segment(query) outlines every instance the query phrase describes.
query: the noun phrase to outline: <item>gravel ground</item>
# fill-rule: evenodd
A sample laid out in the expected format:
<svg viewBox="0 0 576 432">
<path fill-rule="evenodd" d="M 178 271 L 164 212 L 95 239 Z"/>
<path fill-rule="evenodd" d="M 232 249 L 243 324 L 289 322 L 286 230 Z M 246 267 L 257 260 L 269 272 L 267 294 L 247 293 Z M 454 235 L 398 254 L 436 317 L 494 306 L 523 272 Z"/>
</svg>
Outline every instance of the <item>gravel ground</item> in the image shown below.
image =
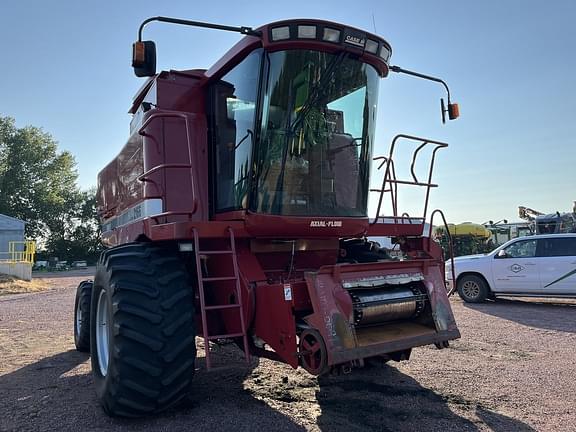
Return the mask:
<svg viewBox="0 0 576 432">
<path fill-rule="evenodd" d="M 354 371 L 348 375 L 315 378 L 303 371 L 262 359 L 247 365 L 236 348 L 231 346 L 219 347 L 217 358 L 225 368 L 207 374 L 201 351 L 197 364 L 196 391 L 191 404 L 155 417 L 137 420 L 121 420 L 108 418 L 98 405 L 92 383 L 88 356 L 74 351 L 72 325 L 75 288 L 89 271 L 41 275 L 53 289 L 42 293 L 4 296 L 0 298 L 0 431 L 126 431 L 139 430 L 160 431 L 209 430 L 340 431 L 576 431 L 576 384 L 574 380 L 576 343 L 576 301 L 548 302 L 529 300 L 506 300 L 471 306 L 454 297 L 452 303 L 463 337 L 444 351 L 426 347 L 415 349 L 410 361 L 374 366 Z"/>
</svg>

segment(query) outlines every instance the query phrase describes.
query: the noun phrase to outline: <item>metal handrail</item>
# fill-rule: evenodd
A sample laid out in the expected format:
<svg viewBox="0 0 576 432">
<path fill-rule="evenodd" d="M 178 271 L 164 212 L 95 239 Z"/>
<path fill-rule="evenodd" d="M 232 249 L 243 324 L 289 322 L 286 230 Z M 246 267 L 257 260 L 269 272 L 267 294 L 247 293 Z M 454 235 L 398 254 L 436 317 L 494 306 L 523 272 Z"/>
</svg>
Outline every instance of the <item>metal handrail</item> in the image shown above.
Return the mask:
<svg viewBox="0 0 576 432">
<path fill-rule="evenodd" d="M 197 188 L 194 179 L 191 148 L 191 134 L 188 115 L 180 112 L 166 111 L 154 113 L 149 116 L 143 123 L 138 131 L 139 135 L 144 137 L 148 136 L 144 130 L 155 120 L 162 118 L 178 118 L 183 119 L 185 123 L 188 155 L 188 164 L 164 164 L 156 165 L 139 176 L 137 181 L 157 183 L 147 178 L 147 177 L 158 171 L 169 168 L 186 168 L 190 170 L 189 172 L 192 192 L 192 209 L 188 212 L 165 212 L 161 214 L 165 216 L 176 214 L 187 214 L 190 216 L 196 213 L 198 207 L 197 192 Z"/>
<path fill-rule="evenodd" d="M 391 185 L 389 190 L 384 189 L 382 190 L 378 189 L 370 191 L 377 191 L 381 192 L 381 197 L 384 192 L 390 192 L 393 209 L 396 209 L 394 213 L 396 216 L 397 208 L 398 183 L 390 181 Z M 373 158 L 376 160 L 383 159 L 382 164 L 381 162 L 377 169 L 380 170 L 384 164 L 390 163 L 391 170 L 390 172 L 392 180 L 396 180 L 396 174 L 394 162 L 393 160 L 386 157 L 381 156 Z M 392 190 L 392 184 L 394 188 Z M 377 220 L 379 215 L 377 215 Z M 384 181 L 383 186 L 384 188 Z"/>
<path fill-rule="evenodd" d="M 393 138 L 388 158 L 381 156 L 373 159 L 378 160 L 382 159 L 383 161 L 378 168 L 379 169 L 386 164 L 382 185 L 380 189 L 374 189 L 370 190 L 380 192 L 375 220 L 370 225 L 376 224 L 381 216 L 382 204 L 385 192 L 390 192 L 391 196 L 393 216 L 395 220 L 398 216 L 398 184 L 426 187 L 426 192 L 424 208 L 422 219 L 426 220 L 430 190 L 432 187 L 436 187 L 439 185 L 431 183 L 433 170 L 435 162 L 436 152 L 442 148 L 448 147 L 447 143 L 405 134 L 398 134 Z M 401 139 L 403 139 L 422 142 L 413 153 L 410 167 L 410 171 L 413 181 L 401 180 L 397 179 L 394 163 L 392 158 L 396 144 Z M 428 173 L 428 178 L 426 182 L 419 181 L 414 171 L 416 160 L 420 151 L 426 146 L 431 144 L 435 146 L 431 158 Z M 386 188 L 388 182 L 390 189 Z"/>
<path fill-rule="evenodd" d="M 436 213 L 438 213 L 441 215 L 445 229 L 448 238 L 449 252 L 450 252 L 451 270 L 452 275 L 453 285 L 449 292 L 446 294 L 449 296 L 453 294 L 455 290 L 456 284 L 455 271 L 453 246 L 452 237 L 449 231 L 448 225 L 445 217 L 443 213 L 440 209 L 437 209 L 432 212 L 431 217 L 428 238 L 432 239 L 433 220 Z"/>
<path fill-rule="evenodd" d="M 173 163 L 175 164 L 163 164 L 157 165 L 139 176 L 136 180 L 143 182 L 153 182 L 152 180 L 145 178 L 147 177 L 151 174 L 152 174 L 163 169 L 170 168 L 190 168 L 193 166 L 190 164 L 179 164 Z"/>
<path fill-rule="evenodd" d="M 35 256 L 36 250 L 36 243 L 33 241 L 10 241 L 8 244 L 8 252 L 0 252 L 0 255 L 7 255 L 10 257 L 6 259 L 0 259 L 0 263 L 6 264 L 25 263 L 33 264 Z M 20 251 L 16 247 L 21 244 L 25 249 Z"/>
</svg>

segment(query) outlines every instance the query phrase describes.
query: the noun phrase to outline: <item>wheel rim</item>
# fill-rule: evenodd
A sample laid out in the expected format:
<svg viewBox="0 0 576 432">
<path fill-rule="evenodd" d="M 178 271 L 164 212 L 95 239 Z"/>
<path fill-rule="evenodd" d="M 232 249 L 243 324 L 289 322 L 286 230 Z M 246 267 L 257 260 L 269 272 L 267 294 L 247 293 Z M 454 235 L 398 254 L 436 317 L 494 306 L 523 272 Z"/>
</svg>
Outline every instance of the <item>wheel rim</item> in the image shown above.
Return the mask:
<svg viewBox="0 0 576 432">
<path fill-rule="evenodd" d="M 313 375 L 318 375 L 325 371 L 327 359 L 327 353 L 321 335 L 316 331 L 307 329 L 300 335 L 300 349 L 302 356 L 302 367 Z"/>
<path fill-rule="evenodd" d="M 109 355 L 109 333 L 107 312 L 106 303 L 106 294 L 105 290 L 101 290 L 97 303 L 96 318 L 95 322 L 96 326 L 96 347 L 98 363 L 102 376 L 106 376 L 108 367 Z"/>
<path fill-rule="evenodd" d="M 76 310 L 76 334 L 80 336 L 82 321 L 82 316 L 81 303 L 79 300 L 78 303 Z"/>
<path fill-rule="evenodd" d="M 477 282 L 471 281 L 465 281 L 462 286 L 462 291 L 464 295 L 465 296 L 469 298 L 477 298 L 480 294 L 480 287 Z"/>
</svg>

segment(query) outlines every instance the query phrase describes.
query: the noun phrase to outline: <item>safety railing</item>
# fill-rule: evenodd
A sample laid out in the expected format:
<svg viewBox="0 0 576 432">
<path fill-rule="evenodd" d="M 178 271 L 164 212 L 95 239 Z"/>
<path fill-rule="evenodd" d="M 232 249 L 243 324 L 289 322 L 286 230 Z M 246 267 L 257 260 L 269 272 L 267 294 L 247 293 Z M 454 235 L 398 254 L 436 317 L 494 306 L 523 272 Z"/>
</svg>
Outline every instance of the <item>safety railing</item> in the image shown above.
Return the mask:
<svg viewBox="0 0 576 432">
<path fill-rule="evenodd" d="M 449 144 L 429 139 L 403 134 L 394 136 L 388 157 L 379 156 L 373 160 L 383 160 L 378 167 L 380 170 L 385 164 L 385 169 L 381 187 L 377 189 L 371 189 L 370 192 L 375 192 L 380 193 L 375 217 L 370 225 L 381 224 L 424 224 L 427 214 L 430 192 L 431 188 L 439 186 L 432 183 L 432 175 L 437 151 L 448 146 Z M 405 213 L 399 216 L 398 203 L 398 185 L 422 187 L 426 188 L 423 214 L 420 216 L 415 216 L 411 217 Z M 393 160 L 393 156 L 396 145 L 399 140 L 415 141 L 420 143 L 414 151 L 412 155 L 410 170 L 411 179 L 408 180 L 398 179 L 396 173 L 396 168 Z M 420 180 L 416 174 L 415 169 L 416 161 L 421 150 L 428 145 L 435 146 L 432 152 L 430 162 L 428 168 L 427 179 Z M 392 211 L 392 215 L 381 215 L 385 194 L 389 194 Z"/>
<path fill-rule="evenodd" d="M 25 263 L 33 264 L 35 256 L 36 250 L 36 245 L 34 241 L 10 241 L 8 245 L 9 247 L 7 252 L 0 252 L 0 263 L 6 264 Z"/>
<path fill-rule="evenodd" d="M 183 112 L 165 111 L 155 113 L 149 116 L 139 129 L 138 134 L 144 137 L 149 136 L 146 132 L 146 128 L 155 120 L 167 118 L 178 118 L 183 120 L 185 124 L 188 156 L 188 163 L 166 163 L 154 166 L 139 176 L 138 180 L 142 182 L 150 182 L 155 184 L 159 190 L 164 191 L 163 187 L 149 177 L 153 174 L 166 169 L 184 169 L 188 170 L 191 184 L 192 196 L 192 208 L 188 211 L 167 211 L 153 216 L 153 219 L 169 216 L 178 215 L 184 215 L 191 217 L 197 210 L 197 194 L 193 170 L 191 148 L 191 130 L 188 116 Z"/>
<path fill-rule="evenodd" d="M 451 274 L 453 283 L 451 288 L 448 290 L 447 295 L 449 296 L 453 294 L 456 288 L 455 268 L 454 257 L 454 253 L 453 242 L 446 219 L 444 213 L 439 209 L 437 209 L 432 212 L 431 217 L 428 235 L 429 238 L 432 239 L 432 231 L 434 226 L 433 224 L 435 215 L 438 214 L 441 216 L 443 224 L 447 239 L 449 256 L 451 267 Z M 445 283 L 447 287 L 447 281 L 445 279 Z"/>
</svg>

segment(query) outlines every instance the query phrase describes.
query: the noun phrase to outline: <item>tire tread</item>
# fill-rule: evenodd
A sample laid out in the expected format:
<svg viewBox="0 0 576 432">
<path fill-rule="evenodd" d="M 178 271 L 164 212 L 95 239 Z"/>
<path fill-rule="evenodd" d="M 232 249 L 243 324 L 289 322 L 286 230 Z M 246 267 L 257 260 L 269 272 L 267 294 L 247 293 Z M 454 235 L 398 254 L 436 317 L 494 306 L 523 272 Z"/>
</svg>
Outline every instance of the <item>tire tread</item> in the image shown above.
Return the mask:
<svg viewBox="0 0 576 432">
<path fill-rule="evenodd" d="M 90 330 L 89 325 L 90 317 L 91 299 L 93 283 L 90 279 L 80 282 L 80 283 L 77 289 L 74 316 L 74 338 L 76 349 L 81 352 L 90 352 Z M 76 327 L 76 307 L 80 302 L 80 306 L 83 315 L 85 324 L 81 327 L 80 332 L 77 332 Z"/>
<path fill-rule="evenodd" d="M 176 252 L 150 244 L 135 243 L 119 246 L 105 251 L 101 256 L 96 274 L 95 289 L 109 289 L 110 305 L 113 322 L 113 332 L 110 350 L 110 360 L 106 378 L 94 372 L 98 395 L 105 411 L 111 416 L 136 417 L 158 413 L 174 405 L 187 396 L 194 371 L 196 354 L 194 321 L 195 317 L 193 289 L 188 282 L 188 275 Z M 99 367 L 93 355 L 92 365 L 94 369 Z M 96 350 L 94 341 L 92 348 Z"/>
</svg>

